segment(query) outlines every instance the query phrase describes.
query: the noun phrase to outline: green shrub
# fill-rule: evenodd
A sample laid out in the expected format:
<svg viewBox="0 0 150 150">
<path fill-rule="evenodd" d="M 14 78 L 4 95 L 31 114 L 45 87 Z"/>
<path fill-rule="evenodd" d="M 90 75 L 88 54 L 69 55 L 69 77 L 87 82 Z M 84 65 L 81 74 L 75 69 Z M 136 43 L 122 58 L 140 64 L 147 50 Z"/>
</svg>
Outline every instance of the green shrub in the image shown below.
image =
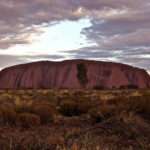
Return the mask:
<svg viewBox="0 0 150 150">
<path fill-rule="evenodd" d="M 40 117 L 37 115 L 29 113 L 22 113 L 18 115 L 18 117 L 17 121 L 18 125 L 24 128 L 29 128 L 35 126 L 39 126 L 40 124 Z"/>
<path fill-rule="evenodd" d="M 3 115 L 3 113 L 0 109 L 0 125 L 4 124 Z"/>
<path fill-rule="evenodd" d="M 63 114 L 65 116 L 71 117 L 72 116 L 76 116 L 80 115 L 80 111 L 79 111 L 77 103 L 73 101 L 69 100 L 68 101 L 64 101 L 60 106 L 60 110 L 59 108 L 61 114 Z"/>
<path fill-rule="evenodd" d="M 105 119 L 112 117 L 115 113 L 116 111 L 116 107 L 115 106 L 103 105 L 104 106 L 100 106 L 100 108 L 99 108 L 102 115 Z"/>
<path fill-rule="evenodd" d="M 0 122 L 5 125 L 15 125 L 16 121 L 16 117 L 17 115 L 15 111 L 13 111 L 15 110 L 10 108 L 4 107 L 1 106 L 0 109 Z"/>
<path fill-rule="evenodd" d="M 11 103 L 13 101 L 13 97 L 11 95 L 4 93 L 6 94 L 1 95 L 0 98 L 1 103 L 2 102 L 6 102 Z"/>
<path fill-rule="evenodd" d="M 107 89 L 103 86 L 97 85 L 92 88 L 95 90 L 103 90 Z"/>
<path fill-rule="evenodd" d="M 32 106 L 23 105 L 19 105 L 15 107 L 15 111 L 18 113 L 32 113 L 33 112 L 32 107 Z"/>
<path fill-rule="evenodd" d="M 145 96 L 134 96 L 130 97 L 126 103 L 126 105 L 129 110 L 137 113 L 150 114 L 150 96 L 149 96 L 143 95 Z"/>
<path fill-rule="evenodd" d="M 91 101 L 85 100 L 80 100 L 77 102 L 77 106 L 80 113 L 81 114 L 87 113 L 89 110 L 90 108 L 91 110 L 92 104 L 89 102 Z"/>
<path fill-rule="evenodd" d="M 59 108 L 60 113 L 64 115 L 65 116 L 71 117 L 72 116 L 79 116 L 84 113 L 87 113 L 90 107 L 89 103 L 85 101 L 79 101 L 67 100 L 63 102 L 62 102 L 60 106 L 60 110 Z"/>
<path fill-rule="evenodd" d="M 148 114 L 146 115 L 150 115 L 150 95 L 146 95 L 142 97 L 143 102 L 142 104 L 143 110 L 142 108 L 143 113 Z"/>
<path fill-rule="evenodd" d="M 119 89 L 138 89 L 138 86 L 133 84 L 128 84 L 130 85 L 124 85 L 119 87 Z"/>
<path fill-rule="evenodd" d="M 136 96 L 122 97 L 121 99 L 121 97 L 113 99 L 112 101 L 116 108 L 115 111 L 118 111 L 116 112 L 121 113 L 123 111 L 137 113 L 145 115 L 150 115 L 150 96 L 148 95 L 144 95 L 140 96 Z"/>
<path fill-rule="evenodd" d="M 39 116 L 42 124 L 46 124 L 54 121 L 56 113 L 56 110 L 53 106 L 49 105 L 35 105 L 33 108 L 33 113 L 34 113 Z"/>
<path fill-rule="evenodd" d="M 89 115 L 91 120 L 92 120 L 93 123 L 97 123 L 101 122 L 104 118 L 103 114 L 101 112 L 98 108 L 94 108 L 90 110 L 89 109 L 88 115 Z"/>
</svg>

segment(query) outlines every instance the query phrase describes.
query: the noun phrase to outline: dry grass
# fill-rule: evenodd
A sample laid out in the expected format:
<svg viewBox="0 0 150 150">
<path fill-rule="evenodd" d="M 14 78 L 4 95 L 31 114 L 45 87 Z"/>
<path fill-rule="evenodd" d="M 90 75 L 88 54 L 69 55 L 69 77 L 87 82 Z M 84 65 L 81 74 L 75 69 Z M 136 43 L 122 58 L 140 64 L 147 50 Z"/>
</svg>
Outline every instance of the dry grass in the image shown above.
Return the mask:
<svg viewBox="0 0 150 150">
<path fill-rule="evenodd" d="M 150 144 L 150 90 L 127 90 L 99 91 L 97 90 L 93 91 L 71 90 L 27 90 L 13 91 L 9 90 L 7 91 L 0 91 L 0 150 L 73 150 L 150 150 Z"/>
</svg>

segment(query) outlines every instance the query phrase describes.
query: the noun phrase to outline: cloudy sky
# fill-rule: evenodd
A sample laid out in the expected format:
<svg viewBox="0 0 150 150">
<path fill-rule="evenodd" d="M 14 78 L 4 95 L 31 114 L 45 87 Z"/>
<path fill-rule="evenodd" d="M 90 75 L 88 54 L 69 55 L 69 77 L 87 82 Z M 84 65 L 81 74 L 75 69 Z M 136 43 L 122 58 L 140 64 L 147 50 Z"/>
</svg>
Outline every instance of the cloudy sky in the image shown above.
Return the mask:
<svg viewBox="0 0 150 150">
<path fill-rule="evenodd" d="M 49 60 L 80 59 L 93 59 L 97 60 L 121 62 L 144 68 L 150 71 L 150 0 L 0 0 L 0 69 L 11 65 L 41 60 Z"/>
</svg>

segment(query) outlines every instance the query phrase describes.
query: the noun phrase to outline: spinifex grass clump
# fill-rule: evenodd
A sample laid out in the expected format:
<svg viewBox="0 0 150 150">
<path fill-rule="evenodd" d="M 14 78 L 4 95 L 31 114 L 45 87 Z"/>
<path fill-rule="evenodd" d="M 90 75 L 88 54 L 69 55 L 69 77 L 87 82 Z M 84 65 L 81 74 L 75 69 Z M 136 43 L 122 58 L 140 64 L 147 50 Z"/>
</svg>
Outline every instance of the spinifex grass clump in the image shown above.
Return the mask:
<svg viewBox="0 0 150 150">
<path fill-rule="evenodd" d="M 8 108 L 3 106 L 0 106 L 0 125 L 15 125 L 16 124 L 17 114 L 13 108 L 9 108 L 8 106 Z"/>
<path fill-rule="evenodd" d="M 12 97 L 12 99 L 8 101 L 5 102 L 5 98 L 4 100 L 1 100 L 0 109 L 0 125 L 5 125 L 14 126 L 19 127 L 17 126 L 25 127 L 29 127 L 46 124 L 51 123 L 54 121 L 54 117 L 56 114 L 56 108 L 52 105 L 51 105 L 49 101 L 43 100 L 37 104 L 37 101 L 31 100 L 26 100 L 16 99 Z M 21 96 L 20 96 L 21 98 L 23 97 Z"/>
<path fill-rule="evenodd" d="M 28 128 L 33 127 L 40 126 L 41 122 L 40 117 L 38 115 L 30 113 L 22 113 L 18 115 L 17 121 L 17 125 L 18 125 L 24 128 Z"/>
<path fill-rule="evenodd" d="M 69 99 L 64 101 L 63 101 L 60 106 L 59 111 L 62 115 L 70 117 L 73 116 L 79 116 L 83 114 L 85 114 L 89 111 L 90 107 L 91 107 L 87 101 L 84 101 L 80 100 L 82 101 L 79 100 L 77 101 Z"/>
<path fill-rule="evenodd" d="M 63 115 L 66 116 L 70 117 L 73 116 L 78 116 L 82 113 L 81 112 L 78 107 L 77 103 L 75 101 L 67 100 L 68 101 L 64 101 L 60 106 L 59 112 Z"/>
<path fill-rule="evenodd" d="M 54 121 L 54 118 L 56 114 L 56 110 L 53 106 L 49 105 L 37 105 L 33 106 L 33 113 L 39 116 L 41 121 L 41 124 L 46 124 L 50 123 Z"/>
</svg>

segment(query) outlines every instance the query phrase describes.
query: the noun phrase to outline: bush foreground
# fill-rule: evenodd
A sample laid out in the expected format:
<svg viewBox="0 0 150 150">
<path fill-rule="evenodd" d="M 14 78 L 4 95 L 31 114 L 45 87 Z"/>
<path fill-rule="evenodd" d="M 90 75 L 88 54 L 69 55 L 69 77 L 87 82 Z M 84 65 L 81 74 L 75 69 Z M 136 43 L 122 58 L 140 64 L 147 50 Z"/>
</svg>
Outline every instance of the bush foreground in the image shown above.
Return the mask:
<svg viewBox="0 0 150 150">
<path fill-rule="evenodd" d="M 0 91 L 0 150 L 73 150 L 137 150 L 150 150 L 150 90 L 131 90 L 97 91 L 57 90 L 28 90 L 22 91 Z"/>
</svg>

